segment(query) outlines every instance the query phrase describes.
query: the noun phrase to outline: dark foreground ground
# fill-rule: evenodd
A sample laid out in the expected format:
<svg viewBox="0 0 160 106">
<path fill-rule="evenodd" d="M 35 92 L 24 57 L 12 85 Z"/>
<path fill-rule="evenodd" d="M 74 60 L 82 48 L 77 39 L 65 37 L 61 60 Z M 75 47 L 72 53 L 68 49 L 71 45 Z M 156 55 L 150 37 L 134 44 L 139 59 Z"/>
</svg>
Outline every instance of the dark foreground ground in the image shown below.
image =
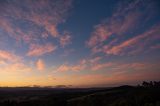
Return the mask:
<svg viewBox="0 0 160 106">
<path fill-rule="evenodd" d="M 66 88 L 62 89 L 50 88 L 0 88 L 0 106 L 160 106 L 160 87 L 138 87 L 124 86 L 120 86 L 122 87 L 108 88 L 104 88 L 76 89 L 72 89 Z"/>
</svg>

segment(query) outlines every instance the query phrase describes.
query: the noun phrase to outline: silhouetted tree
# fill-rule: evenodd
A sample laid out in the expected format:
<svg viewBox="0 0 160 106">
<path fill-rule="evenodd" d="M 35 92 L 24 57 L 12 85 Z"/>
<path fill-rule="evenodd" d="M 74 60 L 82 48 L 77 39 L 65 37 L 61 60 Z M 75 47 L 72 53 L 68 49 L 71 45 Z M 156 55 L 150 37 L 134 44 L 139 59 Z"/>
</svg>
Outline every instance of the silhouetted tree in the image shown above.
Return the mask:
<svg viewBox="0 0 160 106">
<path fill-rule="evenodd" d="M 151 81 L 150 80 L 149 87 L 153 87 L 153 82 Z"/>
<path fill-rule="evenodd" d="M 145 87 L 160 87 L 160 81 L 151 81 L 149 82 L 143 81 L 142 86 Z"/>
<path fill-rule="evenodd" d="M 148 83 L 149 82 L 143 81 L 142 86 L 147 87 L 149 87 L 150 84 Z"/>
<path fill-rule="evenodd" d="M 160 87 L 160 81 L 157 82 L 155 81 L 153 82 L 155 87 Z"/>
</svg>

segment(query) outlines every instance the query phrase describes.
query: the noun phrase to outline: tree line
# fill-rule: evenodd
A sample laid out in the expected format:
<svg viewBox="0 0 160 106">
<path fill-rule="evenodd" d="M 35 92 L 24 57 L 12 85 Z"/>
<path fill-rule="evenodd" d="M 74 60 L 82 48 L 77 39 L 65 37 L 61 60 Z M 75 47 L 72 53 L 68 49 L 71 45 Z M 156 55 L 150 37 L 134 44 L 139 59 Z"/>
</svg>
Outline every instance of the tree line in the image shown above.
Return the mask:
<svg viewBox="0 0 160 106">
<path fill-rule="evenodd" d="M 143 87 L 160 87 L 160 81 L 154 81 L 146 82 L 148 81 L 143 81 L 142 84 Z"/>
</svg>

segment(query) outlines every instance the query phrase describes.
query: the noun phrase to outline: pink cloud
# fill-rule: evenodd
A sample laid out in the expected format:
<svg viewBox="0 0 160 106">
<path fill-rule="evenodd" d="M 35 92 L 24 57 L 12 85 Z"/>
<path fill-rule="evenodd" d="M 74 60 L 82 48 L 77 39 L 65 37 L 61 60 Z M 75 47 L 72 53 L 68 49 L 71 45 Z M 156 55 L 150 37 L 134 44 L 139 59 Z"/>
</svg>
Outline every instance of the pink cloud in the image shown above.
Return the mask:
<svg viewBox="0 0 160 106">
<path fill-rule="evenodd" d="M 71 68 L 69 68 L 71 67 L 64 64 L 60 66 L 57 68 L 57 71 L 61 72 L 70 71 Z"/>
<path fill-rule="evenodd" d="M 44 41 L 50 36 L 53 38 L 51 39 L 56 39 L 61 40 L 60 42 L 63 47 L 71 42 L 69 34 L 65 34 L 65 36 L 63 36 L 63 33 L 60 33 L 57 28 L 57 27 L 60 23 L 64 23 L 67 17 L 68 12 L 72 6 L 72 0 L 63 0 L 59 1 L 55 0 L 41 0 L 33 2 L 32 0 L 28 0 L 26 1 L 10 1 L 10 3 L 7 2 L 0 4 L 1 9 L 0 14 L 0 28 L 1 28 L 11 37 L 17 41 L 18 45 L 22 45 L 18 43 L 25 43 L 30 46 L 32 44 L 38 43 L 43 40 Z M 15 21 L 19 22 L 24 21 L 24 19 L 28 26 L 29 25 L 34 29 L 29 28 L 24 30 L 19 24 L 15 24 Z M 24 7 L 23 9 L 21 5 L 24 4 Z M 28 11 L 24 11 L 24 8 L 27 10 Z M 29 53 L 29 55 L 32 55 L 32 53 Z M 34 48 L 32 47 L 34 46 L 30 47 L 28 48 Z M 37 55 L 35 54 L 33 53 L 33 55 Z M 54 49 L 50 50 L 51 51 Z M 54 3 L 54 7 L 53 5 Z"/>
<path fill-rule="evenodd" d="M 9 52 L 10 51 L 0 50 L 0 59 L 6 61 L 15 62 L 20 60 L 21 58 L 13 53 Z"/>
<path fill-rule="evenodd" d="M 32 70 L 32 68 L 24 63 L 24 62 L 23 58 L 11 52 L 3 50 L 0 50 L 0 69 L 2 73 L 5 72 L 11 72 L 15 73 L 19 72 L 17 73 L 22 72 L 27 72 Z"/>
<path fill-rule="evenodd" d="M 57 67 L 56 70 L 60 72 L 77 71 L 82 71 L 86 70 L 91 71 L 105 71 L 111 73 L 115 73 L 115 72 L 119 73 L 123 73 L 129 71 L 136 71 L 140 70 L 138 71 L 149 69 L 155 69 L 153 68 L 158 66 L 157 65 L 153 63 L 141 62 L 133 62 L 129 63 L 119 62 L 102 62 L 103 57 L 96 56 L 98 57 L 91 57 L 83 59 L 82 59 L 73 65 L 65 64 L 63 64 Z"/>
<path fill-rule="evenodd" d="M 76 66 L 72 66 L 71 69 L 73 71 L 79 71 L 84 69 L 85 67 L 85 65 L 74 65 Z"/>
<path fill-rule="evenodd" d="M 126 54 L 128 53 L 128 52 L 133 54 L 138 52 L 143 51 L 144 51 L 146 46 L 147 47 L 153 46 L 150 43 L 155 41 L 157 37 L 160 32 L 159 30 L 160 26 L 160 25 L 159 25 L 152 27 L 152 28 L 145 32 L 141 34 L 127 40 L 118 45 L 112 46 L 111 48 L 105 49 L 104 53 L 105 52 L 107 54 L 112 54 L 116 55 L 123 54 L 121 55 Z M 131 49 L 128 51 L 126 50 Z M 149 49 L 151 48 L 147 48 Z"/>
<path fill-rule="evenodd" d="M 140 12 L 141 8 L 141 6 L 145 6 L 144 11 L 150 11 L 150 13 L 148 15 L 149 17 L 151 12 L 152 13 L 151 11 L 155 11 L 152 9 L 150 9 L 148 4 L 147 3 L 143 3 L 140 1 L 133 1 L 133 2 L 123 5 L 123 3 L 119 5 L 118 4 L 117 10 L 113 13 L 111 17 L 108 18 L 104 21 L 94 27 L 94 31 L 91 33 L 91 37 L 90 38 L 86 43 L 89 48 L 91 48 L 93 54 L 102 52 L 106 54 L 119 55 L 129 54 L 132 55 L 141 52 L 147 47 L 147 45 L 151 46 L 153 44 L 150 44 L 156 40 L 156 38 L 159 39 L 157 34 L 160 33 L 158 30 L 159 29 L 159 25 L 155 25 L 154 28 L 148 29 L 151 31 L 147 31 L 140 35 L 138 35 L 135 37 L 127 39 L 129 40 L 123 41 L 122 40 L 123 37 L 128 38 L 128 33 L 133 32 L 139 27 L 141 27 L 140 22 L 141 20 L 141 23 L 143 19 L 143 22 L 147 20 L 148 19 L 143 17 L 147 17 L 142 13 Z M 155 4 L 150 4 L 153 5 Z M 151 37 L 151 41 L 150 39 Z"/>
<path fill-rule="evenodd" d="M 94 58 L 89 60 L 92 64 L 98 63 L 98 62 L 103 58 L 98 56 Z"/>
<path fill-rule="evenodd" d="M 98 66 L 97 67 L 99 67 L 94 69 L 98 71 L 104 70 L 103 71 L 103 73 L 94 73 L 86 74 L 84 73 L 80 75 L 74 74 L 66 76 L 67 75 L 55 77 L 54 75 L 54 78 L 56 78 L 56 82 L 54 79 L 55 82 L 60 83 L 68 83 L 68 82 L 74 86 L 78 86 L 77 85 L 82 87 L 83 86 L 87 87 L 88 86 L 101 86 L 112 85 L 125 84 L 129 83 L 130 84 L 134 84 L 141 81 L 146 80 L 155 80 L 159 79 L 160 72 L 159 74 L 158 70 L 160 69 L 159 67 L 159 63 L 140 62 L 126 62 L 128 63 L 120 62 L 116 62 L 108 63 L 110 62 L 106 62 L 102 63 L 97 63 Z M 72 71 L 72 65 L 65 64 L 60 66 L 62 67 L 60 69 L 59 67 L 59 72 L 66 71 L 64 72 Z M 86 60 L 83 59 L 77 63 L 81 64 L 82 65 L 87 64 L 87 67 L 90 62 Z M 85 68 L 80 71 L 85 70 L 87 70 L 92 71 L 94 71 L 90 69 L 92 68 L 84 67 Z M 76 66 L 75 64 L 74 66 Z M 96 67 L 96 65 L 94 66 Z M 92 65 L 91 67 L 93 67 Z"/>
<path fill-rule="evenodd" d="M 0 60 L 0 65 L 6 65 L 7 64 L 4 60 Z"/>
<path fill-rule="evenodd" d="M 7 4 L 2 5 L 2 9 L 4 9 L 4 13 L 2 10 L 1 12 L 2 16 L 4 14 L 10 16 L 11 16 L 17 19 L 26 19 L 33 22 L 38 25 L 40 26 L 44 26 L 46 30 L 47 31 L 52 35 L 50 36 L 57 37 L 59 33 L 58 34 L 57 28 L 56 28 L 58 24 L 64 22 L 65 18 L 66 15 L 68 11 L 72 5 L 72 0 L 70 0 L 64 1 L 66 0 L 59 1 L 53 0 L 55 1 L 47 0 L 45 0 L 45 2 L 42 0 L 41 0 L 37 2 L 33 2 L 32 0 L 30 0 L 22 2 L 27 5 L 25 6 L 28 11 L 24 11 L 22 7 L 21 9 L 21 2 L 19 1 L 13 1 L 9 4 L 5 3 Z M 50 5 L 54 2 L 54 8 L 52 8 L 52 5 Z M 42 12 L 45 8 L 46 12 Z"/>
<path fill-rule="evenodd" d="M 38 35 L 34 33 L 39 31 L 37 30 L 32 31 L 34 30 L 28 30 L 28 31 L 27 33 L 23 31 L 22 30 L 20 27 L 16 26 L 6 18 L 4 18 L 0 16 L 0 28 L 2 28 L 7 34 L 8 32 L 8 36 L 9 36 L 15 40 L 16 42 L 16 44 L 22 45 L 19 43 L 23 42 L 27 44 L 34 43 L 34 42 L 38 42 L 38 39 L 41 39 L 40 36 L 36 36 Z"/>
<path fill-rule="evenodd" d="M 84 69 L 85 69 L 85 65 L 83 64 L 71 65 L 63 64 L 59 66 L 56 70 L 60 72 L 73 71 L 80 71 Z"/>
<path fill-rule="evenodd" d="M 60 38 L 60 45 L 63 47 L 71 43 L 71 37 L 69 32 L 64 32 L 64 33 Z"/>
<path fill-rule="evenodd" d="M 58 1 L 54 1 L 46 0 L 46 1 L 42 3 L 42 5 L 35 3 L 36 4 L 32 4 L 32 2 L 29 3 L 31 8 L 34 10 L 30 16 L 26 17 L 27 19 L 32 21 L 41 26 L 44 26 L 47 32 L 48 31 L 51 35 L 53 37 L 58 37 L 59 35 L 59 33 L 57 27 L 58 24 L 64 22 L 65 20 L 65 16 L 72 5 L 72 0 L 70 0 L 64 1 L 66 0 Z M 42 9 L 43 10 L 44 8 L 48 9 L 48 11 L 44 13 L 39 14 L 38 11 L 40 11 L 36 8 Z M 51 8 L 50 6 L 50 2 L 54 2 L 56 4 L 54 8 Z"/>
<path fill-rule="evenodd" d="M 28 72 L 32 71 L 32 68 L 24 64 L 24 63 L 17 62 L 12 64 L 7 64 L 3 67 L 0 67 L 0 71 L 1 70 L 8 72 L 19 72 L 17 73 L 22 72 Z"/>
<path fill-rule="evenodd" d="M 138 81 L 149 80 L 158 80 L 159 78 L 160 73 L 157 71 L 155 71 L 160 69 L 159 67 L 159 63 L 155 63 L 141 62 L 135 62 L 131 63 L 112 63 L 111 66 L 107 67 L 110 69 L 105 68 L 105 69 L 107 72 L 108 73 L 104 74 L 103 73 L 104 77 L 100 77 L 104 79 L 100 82 L 102 83 L 111 84 L 125 83 L 123 84 L 128 83 L 130 83 Z"/>
<path fill-rule="evenodd" d="M 11 23 L 7 20 L 4 18 L 0 17 L 0 28 L 1 28 L 7 32 L 8 33 L 10 33 L 10 36 L 15 38 L 15 40 L 16 38 L 18 42 L 19 38 L 18 40 L 19 37 L 15 34 L 14 28 L 13 30 Z"/>
<path fill-rule="evenodd" d="M 109 67 L 113 66 L 115 64 L 108 62 L 106 63 L 100 63 L 95 65 L 91 67 L 91 70 L 96 71 L 98 71 L 106 69 Z"/>
<path fill-rule="evenodd" d="M 46 24 L 48 25 L 46 25 L 46 29 L 49 33 L 50 31 L 50 34 L 54 37 L 60 36 L 59 35 L 59 33 L 55 25 Z"/>
<path fill-rule="evenodd" d="M 56 70 L 61 72 L 72 71 L 80 71 L 87 70 L 91 70 L 91 68 L 97 66 L 97 65 L 99 62 L 101 58 L 102 57 L 94 57 L 96 58 L 83 59 L 79 60 L 76 64 L 73 65 L 65 64 L 60 65 Z"/>
<path fill-rule="evenodd" d="M 104 24 L 99 24 L 101 25 L 97 25 L 95 28 L 95 30 L 92 34 L 91 37 L 88 42 L 86 42 L 89 47 L 93 47 L 93 46 L 97 45 L 97 44 L 102 42 L 109 38 L 109 35 L 110 37 L 112 33 L 109 29 L 108 26 L 107 26 Z"/>
<path fill-rule="evenodd" d="M 118 35 L 122 35 L 126 32 L 132 30 L 130 29 L 134 29 L 134 28 L 137 24 L 141 17 L 139 12 L 135 10 L 137 9 L 134 8 L 138 8 L 137 7 L 136 3 L 132 2 L 134 3 L 129 4 L 124 7 L 118 8 L 118 10 L 113 13 L 111 17 L 105 21 L 95 26 L 95 29 L 91 35 L 90 39 L 87 41 L 87 45 L 92 48 L 93 47 L 94 47 L 101 44 L 107 40 L 114 34 Z M 130 5 L 132 4 L 132 8 L 130 8 Z M 126 9 L 123 8 L 128 8 Z M 122 18 L 119 18 L 120 17 Z"/>
<path fill-rule="evenodd" d="M 45 63 L 42 59 L 38 59 L 37 63 L 36 61 L 36 66 L 38 70 L 43 71 L 45 68 Z"/>
<path fill-rule="evenodd" d="M 55 51 L 57 47 L 54 45 L 50 43 L 46 43 L 48 44 L 42 45 L 32 44 L 30 47 L 29 52 L 28 50 L 27 56 L 40 56 L 48 53 L 53 52 Z"/>
<path fill-rule="evenodd" d="M 88 61 L 86 59 L 83 59 L 79 60 L 76 64 L 72 65 L 67 64 L 63 64 L 58 67 L 57 68 L 56 70 L 61 72 L 70 71 L 81 71 L 87 69 L 87 67 Z"/>
<path fill-rule="evenodd" d="M 158 80 L 159 78 L 160 73 L 157 71 L 153 71 L 156 70 L 154 69 L 159 70 L 158 65 L 159 67 L 159 64 L 145 63 L 131 63 L 133 64 L 128 64 L 128 66 L 121 68 L 118 72 L 118 70 L 112 73 L 111 73 L 110 77 L 106 78 L 106 82 L 107 81 L 114 83 L 130 83 L 138 81 L 139 83 L 139 81 L 150 80 Z M 127 69 L 129 70 L 134 69 L 134 71 L 125 71 L 121 72 L 120 70 L 125 70 L 123 69 Z"/>
</svg>

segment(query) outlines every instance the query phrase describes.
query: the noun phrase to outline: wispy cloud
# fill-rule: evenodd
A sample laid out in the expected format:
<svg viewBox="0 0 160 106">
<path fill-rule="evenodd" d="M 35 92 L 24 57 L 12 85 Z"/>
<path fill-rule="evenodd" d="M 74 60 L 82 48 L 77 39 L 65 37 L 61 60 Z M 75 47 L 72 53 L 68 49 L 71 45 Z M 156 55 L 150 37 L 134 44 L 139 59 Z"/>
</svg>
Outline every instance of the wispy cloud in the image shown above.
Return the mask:
<svg viewBox="0 0 160 106">
<path fill-rule="evenodd" d="M 95 57 L 91 59 L 88 60 L 90 63 L 95 64 L 99 62 L 102 58 L 103 57 L 98 56 L 96 57 Z"/>
<path fill-rule="evenodd" d="M 102 68 L 102 70 L 108 66 L 109 66 L 112 64 L 110 63 L 105 62 L 107 63 L 100 63 L 101 57 L 96 57 L 94 58 L 82 59 L 78 61 L 79 62 L 73 65 L 65 64 L 60 65 L 56 70 L 60 72 L 73 71 L 78 71 L 91 70 L 89 71 L 93 70 L 91 71 L 95 70 L 93 71 L 97 70 L 101 70 Z"/>
<path fill-rule="evenodd" d="M 68 14 L 68 12 L 72 6 L 72 0 L 63 0 L 59 1 L 55 0 L 39 0 L 41 1 L 27 0 L 22 1 L 20 0 L 16 0 L 14 1 L 5 1 L 0 3 L 0 28 L 4 30 L 9 36 L 16 40 L 17 43 L 26 43 L 29 47 L 32 44 L 43 42 L 48 42 L 47 38 L 48 39 L 52 38 L 53 39 L 58 39 L 58 40 L 62 46 L 63 46 L 67 45 L 70 41 L 70 37 L 68 33 L 63 34 L 58 31 L 57 27 L 60 23 L 64 23 Z"/>
<path fill-rule="evenodd" d="M 40 26 L 44 26 L 45 29 L 54 37 L 58 36 L 57 27 L 56 29 L 57 24 L 58 24 L 65 21 L 65 18 L 64 18 L 67 12 L 70 8 L 72 3 L 72 0 L 70 0 L 64 1 L 66 0 L 59 1 L 53 0 L 55 1 L 49 0 L 42 0 L 38 1 L 28 0 L 22 1 L 19 0 L 15 1 L 3 2 L 1 6 L 1 16 L 4 17 L 10 17 L 14 19 L 25 19 L 29 21 L 31 21 Z"/>
<path fill-rule="evenodd" d="M 73 71 L 77 72 L 75 71 L 86 71 L 84 70 L 93 71 L 103 71 L 110 74 L 115 73 L 125 73 L 131 71 L 140 71 L 151 70 L 155 68 L 157 68 L 158 64 L 157 63 L 143 62 L 137 62 L 139 61 L 131 62 L 115 61 L 109 62 L 105 62 L 102 60 L 103 58 L 98 56 L 98 57 L 82 59 L 76 63 L 71 65 L 69 64 L 63 64 L 59 66 L 55 69 L 58 72 L 66 72 L 70 71 L 69 72 Z"/>
<path fill-rule="evenodd" d="M 78 62 L 74 64 L 70 64 L 66 63 L 58 66 L 56 69 L 57 72 L 64 72 L 69 71 L 73 71 L 77 72 L 78 71 L 82 71 L 86 69 L 87 65 L 87 61 L 84 59 L 79 60 Z"/>
<path fill-rule="evenodd" d="M 122 7 L 120 5 L 116 12 L 114 13 L 113 13 L 111 17 L 107 20 L 95 26 L 95 30 L 92 34 L 91 37 L 87 43 L 88 46 L 91 47 L 92 47 L 100 43 L 102 43 L 108 39 L 112 36 L 114 35 L 112 34 L 120 35 L 125 33 L 125 32 L 130 30 L 133 29 L 137 22 L 140 18 L 139 10 L 138 12 L 137 9 L 139 9 L 139 6 L 136 5 L 141 3 L 142 2 L 137 2 L 133 1 L 132 3 L 129 3 Z"/>
<path fill-rule="evenodd" d="M 56 71 L 62 72 L 71 71 L 80 71 L 84 70 L 86 66 L 83 64 L 71 65 L 65 64 L 60 65 L 56 70 Z"/>
<path fill-rule="evenodd" d="M 47 53 L 54 52 L 55 51 L 57 47 L 54 45 L 50 43 L 48 43 L 44 45 L 34 44 L 31 45 L 27 54 L 27 56 L 40 56 Z"/>
<path fill-rule="evenodd" d="M 63 35 L 63 36 L 60 37 L 60 45 L 63 47 L 71 43 L 71 34 L 70 33 L 65 31 Z"/>
<path fill-rule="evenodd" d="M 148 49 L 150 49 L 150 46 L 151 48 L 153 42 L 159 39 L 158 38 L 158 37 L 160 33 L 159 28 L 160 30 L 160 26 L 158 25 L 157 25 L 153 27 L 147 31 L 141 34 L 127 40 L 118 45 L 113 46 L 110 48 L 103 49 L 105 50 L 103 51 L 107 54 L 121 55 L 126 54 L 133 54 L 144 51 Z"/>
<path fill-rule="evenodd" d="M 25 64 L 22 58 L 23 57 L 18 56 L 15 54 L 11 52 L 3 50 L 0 50 L 0 70 L 3 72 L 27 72 L 32 70 L 32 68 Z"/>
<path fill-rule="evenodd" d="M 109 67 L 113 66 L 114 64 L 110 62 L 106 62 L 108 63 L 99 63 L 91 67 L 91 70 L 96 71 L 100 71 L 108 68 Z"/>
<path fill-rule="evenodd" d="M 20 60 L 21 58 L 13 53 L 9 52 L 10 51 L 0 50 L 0 59 L 5 61 L 16 62 Z"/>
<path fill-rule="evenodd" d="M 95 53 L 102 52 L 106 54 L 120 55 L 125 54 L 131 54 L 140 53 L 138 52 L 144 50 L 147 45 L 151 45 L 151 42 L 156 41 L 155 36 L 160 33 L 158 30 L 159 29 L 159 25 L 153 25 L 153 27 L 148 30 L 144 31 L 144 33 L 140 35 L 138 34 L 133 37 L 129 36 L 132 35 L 134 31 L 138 29 L 136 28 L 141 28 L 141 24 L 145 24 L 143 22 L 146 22 L 150 16 L 150 13 L 151 13 L 156 10 L 153 9 L 149 7 L 154 5 L 154 3 L 152 2 L 143 2 L 139 0 L 134 0 L 136 1 L 128 2 L 123 2 L 122 4 L 121 4 L 117 6 L 117 10 L 113 13 L 111 17 L 107 18 L 106 20 L 99 24 L 94 27 L 95 30 L 92 33 L 90 38 L 86 43 L 89 48 L 91 48 L 92 52 Z M 143 8 L 143 13 L 141 12 L 141 8 Z M 148 15 L 147 11 L 151 11 Z M 124 37 L 129 39 L 124 39 Z M 126 3 L 125 6 L 123 3 L 124 3 Z M 151 39 L 153 40 L 148 40 Z M 147 17 L 146 15 L 147 13 Z M 144 43 L 145 41 L 145 45 Z"/>
<path fill-rule="evenodd" d="M 4 72 L 18 73 L 20 73 L 23 72 L 21 73 L 27 72 L 31 72 L 32 70 L 32 68 L 24 64 L 19 62 L 18 64 L 18 62 L 16 63 L 8 64 L 3 67 L 0 67 L 0 70 Z"/>
<path fill-rule="evenodd" d="M 152 63 L 138 62 L 135 62 L 131 63 L 127 63 L 129 64 L 121 63 L 116 63 L 112 64 L 112 71 L 109 67 L 107 67 L 103 69 L 107 71 L 102 73 L 98 73 L 90 74 L 92 73 L 87 74 L 75 75 L 53 76 L 53 80 L 52 81 L 57 84 L 61 83 L 66 84 L 71 84 L 74 86 L 78 86 L 82 87 L 83 86 L 87 87 L 96 86 L 115 86 L 123 84 L 134 84 L 138 82 L 139 83 L 144 80 L 158 80 L 159 78 L 160 73 L 157 71 L 153 71 L 155 67 L 159 66 L 159 64 Z M 159 70 L 159 68 L 157 69 L 156 67 L 156 70 Z"/>
</svg>

